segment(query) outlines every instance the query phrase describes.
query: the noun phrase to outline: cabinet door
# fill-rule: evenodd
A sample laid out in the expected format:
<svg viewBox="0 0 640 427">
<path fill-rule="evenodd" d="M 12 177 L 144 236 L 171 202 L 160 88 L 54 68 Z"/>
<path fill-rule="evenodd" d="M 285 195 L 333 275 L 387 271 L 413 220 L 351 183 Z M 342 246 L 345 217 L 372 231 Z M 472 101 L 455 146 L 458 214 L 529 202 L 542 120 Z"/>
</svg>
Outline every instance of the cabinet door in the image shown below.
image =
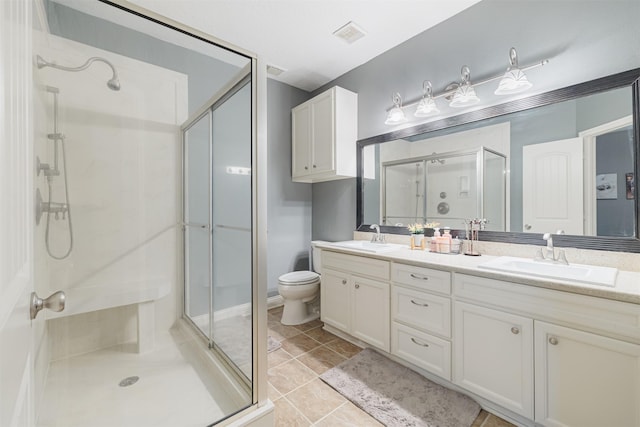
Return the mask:
<svg viewBox="0 0 640 427">
<path fill-rule="evenodd" d="M 350 283 L 351 281 L 348 274 L 339 272 L 323 267 L 321 279 L 321 320 L 327 324 L 346 332 L 350 332 Z"/>
<path fill-rule="evenodd" d="M 352 287 L 351 292 L 352 300 L 351 335 L 364 341 L 387 352 L 390 352 L 390 327 L 389 292 L 389 284 L 356 276 L 352 276 Z"/>
<path fill-rule="evenodd" d="M 334 106 L 335 90 L 330 90 L 314 99 L 311 104 L 312 130 L 312 143 L 311 147 L 312 153 L 310 170 L 312 174 L 329 172 L 335 169 L 334 161 L 335 139 L 335 115 Z"/>
<path fill-rule="evenodd" d="M 579 426 L 583 427 L 616 426 L 640 426 L 640 346 L 617 340 L 542 322 L 536 322 L 535 329 L 536 367 L 535 382 L 536 392 L 535 396 L 536 422 L 546 426 Z"/>
<path fill-rule="evenodd" d="M 462 302 L 455 302 L 454 347 L 455 360 L 454 367 L 454 382 L 468 390 L 529 418 L 533 418 L 533 320 L 528 318 Z"/>
<path fill-rule="evenodd" d="M 304 104 L 292 110 L 292 174 L 293 178 L 308 175 L 310 172 L 310 168 L 311 124 L 311 104 Z"/>
</svg>

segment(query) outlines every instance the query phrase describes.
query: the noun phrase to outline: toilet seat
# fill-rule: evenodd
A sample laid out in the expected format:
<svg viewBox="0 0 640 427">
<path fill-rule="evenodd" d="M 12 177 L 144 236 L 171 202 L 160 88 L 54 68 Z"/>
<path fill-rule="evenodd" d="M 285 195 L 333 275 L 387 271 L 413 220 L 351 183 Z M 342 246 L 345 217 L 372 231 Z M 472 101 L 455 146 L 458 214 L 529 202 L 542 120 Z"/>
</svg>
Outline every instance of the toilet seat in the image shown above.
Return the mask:
<svg viewBox="0 0 640 427">
<path fill-rule="evenodd" d="M 320 275 L 314 272 L 310 271 L 295 271 L 281 275 L 278 279 L 281 284 L 289 286 L 303 285 L 314 284 L 320 282 Z"/>
</svg>

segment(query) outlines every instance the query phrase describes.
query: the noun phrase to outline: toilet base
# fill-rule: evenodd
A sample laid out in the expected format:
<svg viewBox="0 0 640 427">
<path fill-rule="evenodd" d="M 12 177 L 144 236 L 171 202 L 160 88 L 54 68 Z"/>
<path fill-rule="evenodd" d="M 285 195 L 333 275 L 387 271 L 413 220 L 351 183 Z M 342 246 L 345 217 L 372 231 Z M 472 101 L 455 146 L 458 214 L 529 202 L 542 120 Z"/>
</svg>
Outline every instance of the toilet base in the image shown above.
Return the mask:
<svg viewBox="0 0 640 427">
<path fill-rule="evenodd" d="M 281 320 L 281 324 L 289 326 L 303 324 L 319 318 L 319 312 L 308 313 L 308 303 L 304 302 L 301 300 L 285 300 L 284 307 Z"/>
</svg>

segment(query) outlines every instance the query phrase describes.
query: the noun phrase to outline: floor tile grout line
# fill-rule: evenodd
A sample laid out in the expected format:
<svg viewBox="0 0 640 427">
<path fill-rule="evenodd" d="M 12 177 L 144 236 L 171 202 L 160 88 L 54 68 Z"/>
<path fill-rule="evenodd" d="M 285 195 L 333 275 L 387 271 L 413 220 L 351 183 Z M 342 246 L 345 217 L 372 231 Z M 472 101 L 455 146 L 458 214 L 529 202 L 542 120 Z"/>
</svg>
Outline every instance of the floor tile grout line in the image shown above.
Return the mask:
<svg viewBox="0 0 640 427">
<path fill-rule="evenodd" d="M 311 422 L 311 421 L 295 404 L 288 399 L 287 400 L 286 395 L 283 395 L 282 398 L 286 400 L 297 412 L 301 414 L 304 419 L 308 422 L 311 427 L 315 423 Z"/>
<path fill-rule="evenodd" d="M 337 411 L 344 406 L 349 404 L 351 402 L 347 399 L 344 400 L 346 401 L 340 404 L 340 405 L 329 412 L 319 419 L 319 420 L 312 424 L 312 426 L 316 426 L 317 425 L 325 419 L 329 417 L 329 416 Z"/>
</svg>

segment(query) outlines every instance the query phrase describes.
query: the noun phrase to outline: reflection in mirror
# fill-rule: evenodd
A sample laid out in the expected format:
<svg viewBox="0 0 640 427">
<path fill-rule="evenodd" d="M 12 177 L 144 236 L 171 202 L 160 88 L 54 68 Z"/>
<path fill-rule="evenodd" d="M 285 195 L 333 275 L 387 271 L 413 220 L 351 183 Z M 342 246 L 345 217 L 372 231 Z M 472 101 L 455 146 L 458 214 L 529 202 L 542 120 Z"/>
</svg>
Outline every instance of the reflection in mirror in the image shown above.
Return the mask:
<svg viewBox="0 0 640 427">
<path fill-rule="evenodd" d="M 571 235 L 619 237 L 635 237 L 637 224 L 634 195 L 635 169 L 637 162 L 634 139 L 632 89 L 628 86 L 470 123 L 364 147 L 365 157 L 375 158 L 375 179 L 363 179 L 363 219 L 365 224 L 376 223 L 400 227 L 413 222 L 436 222 L 460 230 L 463 219 L 488 218 L 487 230 L 496 231 L 539 233 L 562 230 Z"/>
</svg>

